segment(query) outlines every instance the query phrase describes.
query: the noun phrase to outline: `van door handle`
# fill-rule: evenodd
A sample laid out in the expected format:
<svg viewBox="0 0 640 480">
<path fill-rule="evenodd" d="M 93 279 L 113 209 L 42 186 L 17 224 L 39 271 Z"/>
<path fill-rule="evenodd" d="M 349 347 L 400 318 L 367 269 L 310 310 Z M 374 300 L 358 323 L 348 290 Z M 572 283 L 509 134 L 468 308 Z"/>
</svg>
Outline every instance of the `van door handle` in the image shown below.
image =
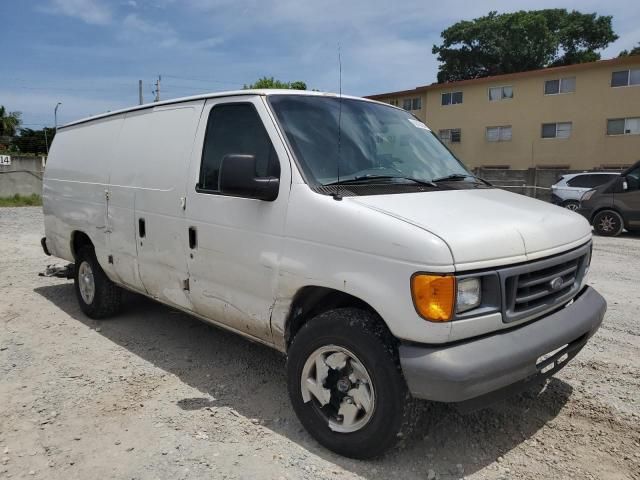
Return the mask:
<svg viewBox="0 0 640 480">
<path fill-rule="evenodd" d="M 197 247 L 197 228 L 192 226 L 188 228 L 189 244 L 190 249 L 196 249 Z"/>
<path fill-rule="evenodd" d="M 139 218 L 138 222 L 139 236 L 141 238 L 145 238 L 146 234 L 146 228 L 145 219 L 143 218 Z"/>
</svg>

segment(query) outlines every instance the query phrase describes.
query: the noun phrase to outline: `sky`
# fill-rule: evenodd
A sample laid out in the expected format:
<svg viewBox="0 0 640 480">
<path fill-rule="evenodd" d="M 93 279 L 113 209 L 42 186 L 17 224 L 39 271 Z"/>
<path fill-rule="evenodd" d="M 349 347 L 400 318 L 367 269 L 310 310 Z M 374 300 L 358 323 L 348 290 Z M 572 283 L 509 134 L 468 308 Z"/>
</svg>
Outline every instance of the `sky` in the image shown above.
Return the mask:
<svg viewBox="0 0 640 480">
<path fill-rule="evenodd" d="M 342 90 L 344 94 L 364 95 L 412 88 L 435 81 L 439 62 L 431 52 L 432 45 L 440 41 L 439 33 L 455 22 L 484 15 L 493 10 L 500 12 L 547 8 L 565 8 L 613 16 L 613 28 L 620 38 L 601 53 L 603 58 L 610 58 L 640 42 L 640 7 L 633 0 L 554 0 L 459 0 L 451 3 L 424 0 L 158 0 L 0 0 L 0 22 L 4 47 L 0 52 L 0 103 L 10 111 L 22 111 L 24 127 L 35 128 L 54 125 L 54 106 L 59 102 L 58 124 L 138 103 L 138 80 L 143 80 L 144 102 L 152 101 L 153 82 L 161 74 L 161 100 L 214 91 L 239 89 L 265 75 L 285 81 L 304 80 L 310 88 L 334 92 L 339 90 L 338 47 L 342 58 Z"/>
</svg>

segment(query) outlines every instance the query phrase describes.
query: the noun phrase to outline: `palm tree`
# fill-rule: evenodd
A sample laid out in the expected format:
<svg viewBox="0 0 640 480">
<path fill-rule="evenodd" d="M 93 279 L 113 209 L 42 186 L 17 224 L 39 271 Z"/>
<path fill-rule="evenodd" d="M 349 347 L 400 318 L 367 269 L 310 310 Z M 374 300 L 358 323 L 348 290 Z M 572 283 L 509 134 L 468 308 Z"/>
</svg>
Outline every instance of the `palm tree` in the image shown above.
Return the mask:
<svg viewBox="0 0 640 480">
<path fill-rule="evenodd" d="M 21 112 L 7 112 L 4 106 L 0 105 L 0 137 L 6 136 L 10 137 L 15 135 L 21 123 Z"/>
</svg>

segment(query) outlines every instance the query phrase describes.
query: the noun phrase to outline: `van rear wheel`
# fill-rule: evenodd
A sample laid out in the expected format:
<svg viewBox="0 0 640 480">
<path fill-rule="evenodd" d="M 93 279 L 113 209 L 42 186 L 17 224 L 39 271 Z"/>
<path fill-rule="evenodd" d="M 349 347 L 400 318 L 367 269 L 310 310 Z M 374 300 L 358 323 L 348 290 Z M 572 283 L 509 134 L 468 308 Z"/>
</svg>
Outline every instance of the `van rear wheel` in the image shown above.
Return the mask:
<svg viewBox="0 0 640 480">
<path fill-rule="evenodd" d="M 596 233 L 602 236 L 617 236 L 622 232 L 624 224 L 622 218 L 618 212 L 611 210 L 603 210 L 595 215 L 592 222 Z"/>
<path fill-rule="evenodd" d="M 398 364 L 396 351 L 389 339 L 390 335 L 369 312 L 353 308 L 340 308 L 323 313 L 306 323 L 294 338 L 288 353 L 287 370 L 289 395 L 295 412 L 303 425 L 312 436 L 325 447 L 344 456 L 363 459 L 377 456 L 393 446 L 400 438 L 408 433 L 414 402 L 409 395 Z"/>
<path fill-rule="evenodd" d="M 74 283 L 75 292 L 81 309 L 88 317 L 95 319 L 107 318 L 116 314 L 121 310 L 122 300 L 122 290 L 107 277 L 98 262 L 93 248 L 86 246 L 79 250 L 76 256 Z"/>
</svg>

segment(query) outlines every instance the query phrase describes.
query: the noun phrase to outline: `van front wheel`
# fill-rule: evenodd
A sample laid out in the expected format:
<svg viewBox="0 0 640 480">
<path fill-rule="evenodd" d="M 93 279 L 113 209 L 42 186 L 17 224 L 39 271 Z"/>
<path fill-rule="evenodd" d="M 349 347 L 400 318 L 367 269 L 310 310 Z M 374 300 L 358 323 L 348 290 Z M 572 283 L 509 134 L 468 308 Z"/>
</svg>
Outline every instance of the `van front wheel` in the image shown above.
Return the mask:
<svg viewBox="0 0 640 480">
<path fill-rule="evenodd" d="M 107 318 L 116 314 L 120 311 L 122 302 L 122 290 L 110 280 L 108 278 L 100 266 L 95 255 L 93 248 L 87 246 L 80 249 L 76 256 L 74 283 L 75 292 L 81 309 L 88 317 L 95 319 Z"/>
<path fill-rule="evenodd" d="M 288 353 L 287 369 L 289 394 L 294 409 L 301 423 L 316 440 L 328 449 L 345 456 L 362 459 L 378 456 L 391 447 L 406 433 L 412 411 L 413 402 L 409 395 L 398 364 L 394 347 L 390 343 L 389 334 L 369 312 L 353 308 L 340 308 L 323 313 L 306 323 L 294 338 Z"/>
</svg>

